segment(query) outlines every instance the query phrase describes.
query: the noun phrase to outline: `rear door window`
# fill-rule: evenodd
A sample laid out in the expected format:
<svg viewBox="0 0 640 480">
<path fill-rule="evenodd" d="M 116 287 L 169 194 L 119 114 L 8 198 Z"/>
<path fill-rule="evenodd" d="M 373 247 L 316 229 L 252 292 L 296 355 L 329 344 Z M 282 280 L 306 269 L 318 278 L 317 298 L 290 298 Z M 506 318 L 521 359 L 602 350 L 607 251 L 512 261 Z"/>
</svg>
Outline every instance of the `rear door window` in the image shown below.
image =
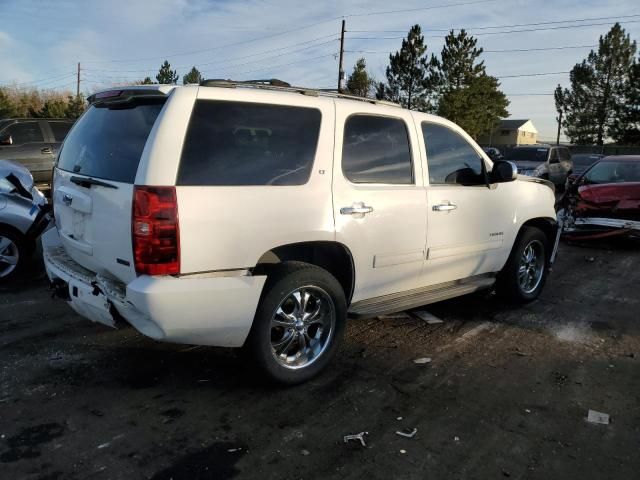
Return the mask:
<svg viewBox="0 0 640 480">
<path fill-rule="evenodd" d="M 12 145 L 17 146 L 32 143 L 43 143 L 44 141 L 43 135 L 39 123 L 36 121 L 30 121 L 28 122 L 22 122 L 11 125 L 2 133 L 6 136 L 11 136 L 12 140 Z"/>
<path fill-rule="evenodd" d="M 134 100 L 123 104 L 110 104 L 106 103 L 92 106 L 78 121 L 67 137 L 59 156 L 58 167 L 63 170 L 88 176 L 120 182 L 134 183 L 140 158 L 150 132 L 164 103 L 165 98 L 153 99 L 147 98 Z"/>
<path fill-rule="evenodd" d="M 346 178 L 354 183 L 409 184 L 413 183 L 411 152 L 406 124 L 403 119 L 360 114 L 349 117 L 345 122 L 342 159 L 342 169 Z"/>
<path fill-rule="evenodd" d="M 56 142 L 62 142 L 65 138 L 71 128 L 72 123 L 66 122 L 49 122 L 49 124 Z"/>
<path fill-rule="evenodd" d="M 321 122 L 321 114 L 319 110 L 311 108 L 241 102 L 209 100 L 198 100 L 193 111 L 186 136 L 177 181 L 178 185 L 240 186 L 245 185 L 303 185 L 309 180 L 316 152 Z"/>
</svg>

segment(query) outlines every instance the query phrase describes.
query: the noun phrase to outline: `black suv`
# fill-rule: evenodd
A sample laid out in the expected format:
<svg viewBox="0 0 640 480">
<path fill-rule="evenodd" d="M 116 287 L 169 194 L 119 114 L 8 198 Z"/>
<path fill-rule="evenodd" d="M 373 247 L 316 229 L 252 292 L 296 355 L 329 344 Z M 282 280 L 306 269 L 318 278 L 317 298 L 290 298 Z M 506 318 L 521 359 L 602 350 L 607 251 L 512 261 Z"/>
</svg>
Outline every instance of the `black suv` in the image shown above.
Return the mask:
<svg viewBox="0 0 640 480">
<path fill-rule="evenodd" d="M 75 121 L 66 119 L 32 119 L 0 119 L 0 160 L 12 160 L 22 164 L 31 172 L 36 183 L 50 183 L 52 170 L 57 152 L 66 135 Z"/>
</svg>

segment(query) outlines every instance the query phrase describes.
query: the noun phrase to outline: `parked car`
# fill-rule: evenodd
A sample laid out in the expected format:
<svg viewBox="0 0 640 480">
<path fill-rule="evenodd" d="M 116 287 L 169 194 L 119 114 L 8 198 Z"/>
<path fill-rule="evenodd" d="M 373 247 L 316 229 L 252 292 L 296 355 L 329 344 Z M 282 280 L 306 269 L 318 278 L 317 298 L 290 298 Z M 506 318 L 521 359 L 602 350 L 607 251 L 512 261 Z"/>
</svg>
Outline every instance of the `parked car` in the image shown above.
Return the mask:
<svg viewBox="0 0 640 480">
<path fill-rule="evenodd" d="M 49 225 L 51 218 L 49 206 L 44 196 L 34 185 L 33 179 L 29 171 L 23 165 L 0 159 L 0 283 L 6 283 L 14 280 L 21 271 L 34 249 L 36 240 L 45 228 Z"/>
<path fill-rule="evenodd" d="M 57 152 L 61 144 L 74 122 L 66 119 L 54 119 L 14 118 L 12 119 L 0 119 L 0 160 L 12 160 L 25 166 L 32 173 L 35 183 L 49 183 L 51 179 L 51 174 Z"/>
<path fill-rule="evenodd" d="M 631 235 L 640 236 L 640 156 L 609 156 L 597 161 L 573 182 L 568 183 L 563 209 L 560 214 L 565 224 L 564 231 L 567 236 L 594 236 Z"/>
<path fill-rule="evenodd" d="M 571 174 L 567 178 L 567 182 L 574 182 L 578 178 L 592 165 L 597 161 L 605 157 L 603 154 L 572 154 L 573 169 Z"/>
<path fill-rule="evenodd" d="M 492 161 L 502 160 L 503 159 L 503 155 L 501 154 L 500 150 L 494 147 L 483 147 L 483 150 Z"/>
<path fill-rule="evenodd" d="M 91 106 L 72 129 L 62 147 L 54 173 L 53 199 L 56 227 L 43 236 L 45 266 L 58 295 L 86 318 L 112 326 L 122 318 L 151 338 L 172 342 L 246 348 L 262 372 L 282 383 L 296 383 L 314 376 L 328 364 L 344 331 L 346 316 L 369 317 L 400 311 L 495 286 L 510 301 L 527 302 L 537 298 L 545 281 L 558 234 L 552 184 L 543 180 L 517 176 L 514 164 L 503 162 L 492 163 L 466 132 L 447 120 L 383 102 L 303 89 L 211 81 L 199 86 L 140 86 L 100 92 L 88 98 Z"/>
<path fill-rule="evenodd" d="M 515 163 L 518 169 L 519 174 L 541 178 L 549 180 L 555 185 L 559 187 L 564 187 L 568 176 L 572 173 L 573 169 L 572 158 L 568 147 L 544 145 L 523 145 L 511 148 L 506 153 L 504 159 Z"/>
</svg>

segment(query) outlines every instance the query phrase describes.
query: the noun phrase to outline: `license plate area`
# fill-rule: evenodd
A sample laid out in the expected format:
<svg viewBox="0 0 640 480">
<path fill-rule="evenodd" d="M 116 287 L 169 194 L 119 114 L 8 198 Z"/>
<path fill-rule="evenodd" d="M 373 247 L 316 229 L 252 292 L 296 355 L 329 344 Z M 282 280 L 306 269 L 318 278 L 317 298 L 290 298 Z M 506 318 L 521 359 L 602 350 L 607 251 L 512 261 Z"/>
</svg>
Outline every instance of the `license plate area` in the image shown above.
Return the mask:
<svg viewBox="0 0 640 480">
<path fill-rule="evenodd" d="M 69 302 L 72 308 L 79 314 L 95 322 L 101 323 L 107 326 L 115 327 L 115 320 L 111 314 L 111 304 L 105 295 L 101 293 L 94 287 L 74 280 L 70 280 L 68 285 L 70 298 Z"/>
</svg>

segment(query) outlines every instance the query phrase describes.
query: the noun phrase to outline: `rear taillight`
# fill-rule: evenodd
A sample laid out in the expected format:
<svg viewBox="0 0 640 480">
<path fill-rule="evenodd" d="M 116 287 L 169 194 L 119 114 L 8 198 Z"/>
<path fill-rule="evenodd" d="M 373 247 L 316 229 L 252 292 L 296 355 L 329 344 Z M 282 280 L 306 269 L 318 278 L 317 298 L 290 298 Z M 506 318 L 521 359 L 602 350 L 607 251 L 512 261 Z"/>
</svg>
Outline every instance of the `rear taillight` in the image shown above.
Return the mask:
<svg viewBox="0 0 640 480">
<path fill-rule="evenodd" d="M 135 186 L 133 198 L 132 235 L 134 261 L 137 274 L 158 275 L 169 275 L 180 274 L 180 256 L 178 214 L 175 187 L 161 187 Z"/>
</svg>

